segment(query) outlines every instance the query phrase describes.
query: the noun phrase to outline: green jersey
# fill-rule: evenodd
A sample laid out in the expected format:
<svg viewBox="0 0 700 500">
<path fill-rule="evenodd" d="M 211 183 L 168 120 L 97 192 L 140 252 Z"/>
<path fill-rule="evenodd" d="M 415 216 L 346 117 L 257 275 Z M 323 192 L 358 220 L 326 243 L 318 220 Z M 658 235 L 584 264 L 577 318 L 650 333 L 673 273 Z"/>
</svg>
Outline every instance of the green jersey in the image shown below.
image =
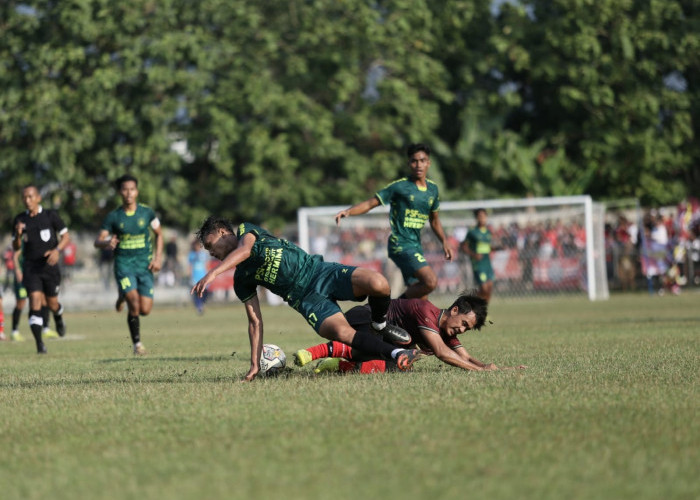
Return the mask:
<svg viewBox="0 0 700 500">
<path fill-rule="evenodd" d="M 390 252 L 393 248 L 396 252 L 407 247 L 421 248 L 420 233 L 431 213 L 439 210 L 439 199 L 438 186 L 433 182 L 427 179 L 427 186 L 423 188 L 418 187 L 415 182 L 407 178 L 402 178 L 391 183 L 381 190 L 375 195 L 382 205 L 390 204 L 390 216 L 391 234 L 389 242 Z"/>
<path fill-rule="evenodd" d="M 115 269 L 134 269 L 147 268 L 151 260 L 153 251 L 151 239 L 151 226 L 153 222 L 158 220 L 152 208 L 138 203 L 135 212 L 126 212 L 122 206 L 109 213 L 103 222 L 101 229 L 105 230 L 119 238 L 119 243 L 114 252 L 115 260 Z"/>
<path fill-rule="evenodd" d="M 466 236 L 466 240 L 469 248 L 475 253 L 483 255 L 480 260 L 472 260 L 473 266 L 477 269 L 491 267 L 490 259 L 492 235 L 491 231 L 487 227 L 481 228 L 478 226 L 469 230 Z"/>
<path fill-rule="evenodd" d="M 253 234 L 256 239 L 249 257 L 237 266 L 234 275 L 234 290 L 238 298 L 244 302 L 255 296 L 257 285 L 262 286 L 283 298 L 293 306 L 301 299 L 304 291 L 316 274 L 316 269 L 323 263 L 323 258 L 319 255 L 311 255 L 287 240 L 275 237 L 259 226 L 244 222 L 238 227 L 236 235 L 240 241 L 245 234 Z"/>
</svg>

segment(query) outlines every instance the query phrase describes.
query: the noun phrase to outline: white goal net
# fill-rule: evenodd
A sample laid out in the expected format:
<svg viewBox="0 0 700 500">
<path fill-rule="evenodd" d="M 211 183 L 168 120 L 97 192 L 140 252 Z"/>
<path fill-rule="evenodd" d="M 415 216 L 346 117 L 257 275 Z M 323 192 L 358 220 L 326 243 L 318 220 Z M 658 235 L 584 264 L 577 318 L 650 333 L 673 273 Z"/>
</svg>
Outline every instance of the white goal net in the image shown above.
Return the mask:
<svg viewBox="0 0 700 500">
<path fill-rule="evenodd" d="M 568 293 L 587 294 L 591 300 L 608 299 L 604 238 L 605 205 L 593 202 L 589 195 L 511 200 L 489 200 L 440 203 L 440 219 L 453 248 L 453 262 L 445 261 L 440 244 L 427 223 L 422 233 L 425 256 L 438 276 L 438 293 L 454 293 L 474 287 L 471 264 L 467 256 L 458 249 L 468 230 L 475 225 L 474 209 L 481 208 L 487 209 L 489 226 L 493 234 L 491 258 L 495 274 L 494 297 L 522 297 Z M 339 228 L 335 225 L 334 214 L 348 206 L 302 207 L 298 211 L 299 245 L 309 252 L 323 255 L 325 260 L 375 269 L 389 278 L 394 296 L 399 295 L 404 288 L 399 269 L 388 259 L 386 246 L 389 233 L 388 207 L 380 206 L 366 214 L 343 219 Z"/>
</svg>

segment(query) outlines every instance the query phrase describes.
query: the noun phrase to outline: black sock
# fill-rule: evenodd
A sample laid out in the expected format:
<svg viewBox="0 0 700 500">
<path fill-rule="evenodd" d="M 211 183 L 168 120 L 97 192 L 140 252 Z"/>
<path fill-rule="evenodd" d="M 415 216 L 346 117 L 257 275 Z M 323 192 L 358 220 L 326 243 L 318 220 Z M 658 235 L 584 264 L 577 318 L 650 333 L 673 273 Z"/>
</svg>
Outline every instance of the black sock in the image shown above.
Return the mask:
<svg viewBox="0 0 700 500">
<path fill-rule="evenodd" d="M 133 344 L 140 342 L 140 320 L 139 316 L 135 316 L 127 315 L 127 321 L 131 337 Z"/>
<path fill-rule="evenodd" d="M 21 316 L 21 309 L 19 309 L 15 308 L 14 310 L 13 308 L 12 323 L 12 331 L 17 331 L 18 329 L 19 324 Z"/>
<path fill-rule="evenodd" d="M 356 333 L 351 344 L 352 348 L 367 354 L 371 356 L 371 359 L 376 359 L 378 356 L 382 359 L 389 360 L 393 359 L 392 354 L 396 347 L 383 341 L 377 336 L 367 332 L 361 331 L 356 331 Z M 353 350 L 353 360 L 355 357 L 355 353 Z"/>
<path fill-rule="evenodd" d="M 385 296 L 375 297 L 371 296 L 367 299 L 371 310 L 371 318 L 373 322 L 378 323 L 382 323 L 386 321 L 386 317 L 389 307 L 391 299 L 389 296 Z"/>
<path fill-rule="evenodd" d="M 29 317 L 29 324 L 37 346 L 37 350 L 39 350 L 43 347 L 42 332 L 43 323 L 42 312 L 41 310 L 30 310 Z"/>
<path fill-rule="evenodd" d="M 48 306 L 42 306 L 41 311 L 40 313 L 43 321 L 42 329 L 44 328 L 48 328 L 50 324 L 49 321 L 49 310 Z"/>
</svg>

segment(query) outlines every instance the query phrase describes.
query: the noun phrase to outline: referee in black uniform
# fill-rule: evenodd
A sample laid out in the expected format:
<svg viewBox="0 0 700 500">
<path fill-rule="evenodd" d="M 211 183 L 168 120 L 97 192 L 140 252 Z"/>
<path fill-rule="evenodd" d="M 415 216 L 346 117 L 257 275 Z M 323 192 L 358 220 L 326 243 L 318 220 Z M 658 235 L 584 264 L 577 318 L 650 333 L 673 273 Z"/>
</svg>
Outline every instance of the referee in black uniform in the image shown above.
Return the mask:
<svg viewBox="0 0 700 500">
<path fill-rule="evenodd" d="M 23 284 L 27 291 L 30 301 L 29 324 L 37 346 L 37 353 L 46 354 L 46 348 L 42 340 L 42 332 L 43 320 L 41 310 L 44 297 L 49 308 L 53 313 L 58 334 L 63 337 L 66 331 L 62 316 L 63 309 L 58 300 L 61 277 L 58 264 L 61 250 L 69 243 L 70 239 L 67 228 L 55 210 L 44 209 L 41 205 L 41 196 L 36 186 L 30 185 L 23 189 L 23 199 L 26 210 L 15 217 L 13 224 L 13 247 L 16 251 L 22 248 L 24 258 L 23 265 Z"/>
</svg>

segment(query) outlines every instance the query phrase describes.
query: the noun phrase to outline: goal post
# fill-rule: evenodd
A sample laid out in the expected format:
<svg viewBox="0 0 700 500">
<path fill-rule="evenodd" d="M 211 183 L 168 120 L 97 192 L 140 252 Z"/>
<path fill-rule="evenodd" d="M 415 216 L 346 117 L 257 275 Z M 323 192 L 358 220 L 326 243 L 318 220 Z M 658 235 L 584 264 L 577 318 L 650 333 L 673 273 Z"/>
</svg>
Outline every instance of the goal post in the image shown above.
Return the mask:
<svg viewBox="0 0 700 500">
<path fill-rule="evenodd" d="M 590 300 L 603 300 L 609 297 L 607 280 L 604 230 L 606 205 L 594 202 L 589 195 L 576 196 L 440 202 L 440 219 L 455 256 L 452 263 L 445 261 L 441 246 L 427 224 L 422 233 L 425 256 L 438 275 L 438 292 L 453 293 L 474 287 L 470 260 L 458 249 L 468 229 L 475 226 L 474 210 L 481 207 L 487 210 L 489 226 L 493 234 L 494 297 L 524 297 L 565 293 L 586 294 Z M 323 255 L 325 260 L 372 268 L 384 273 L 392 283 L 392 291 L 399 282 L 398 270 L 388 258 L 386 246 L 389 233 L 388 206 L 379 206 L 366 214 L 345 218 L 337 228 L 333 215 L 349 206 L 302 207 L 298 211 L 299 245 L 307 251 Z"/>
</svg>

